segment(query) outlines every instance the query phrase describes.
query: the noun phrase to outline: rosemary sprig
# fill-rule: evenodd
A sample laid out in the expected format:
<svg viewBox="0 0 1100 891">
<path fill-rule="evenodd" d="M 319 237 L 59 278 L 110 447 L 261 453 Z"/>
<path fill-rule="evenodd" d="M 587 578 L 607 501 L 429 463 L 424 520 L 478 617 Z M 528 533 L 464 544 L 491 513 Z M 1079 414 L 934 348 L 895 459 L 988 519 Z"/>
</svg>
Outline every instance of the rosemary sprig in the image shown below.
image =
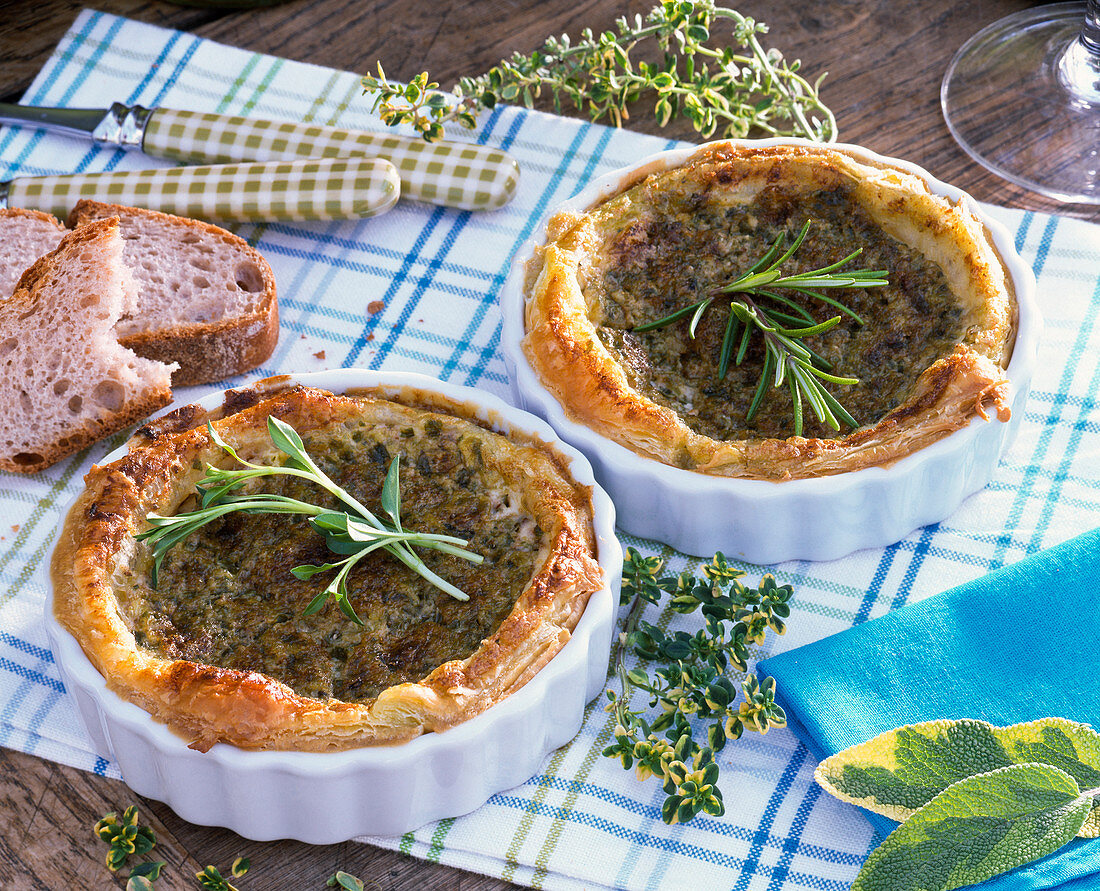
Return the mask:
<svg viewBox="0 0 1100 891">
<path fill-rule="evenodd" d="M 660 576 L 663 563 L 660 557 L 645 557 L 629 547 L 624 561 L 621 603 L 631 603 L 614 659 L 621 691 L 608 690 L 608 710 L 616 716 L 615 743 L 604 750 L 603 755 L 620 759 L 625 769 L 635 766 L 640 781 L 654 775 L 662 780 L 666 796 L 661 812 L 665 823 L 686 822 L 701 812 L 720 817 L 725 811 L 714 754 L 748 729 L 763 733 L 787 723 L 783 709 L 775 703 L 775 680 L 748 673 L 740 683 L 743 699 L 738 703 L 737 688 L 729 676 L 730 666 L 747 673 L 750 643 L 763 643 L 767 629 L 784 634 L 792 587 L 776 585 L 774 577 L 765 574 L 756 590 L 738 581 L 744 573 L 730 566 L 720 551 L 704 569 L 702 581 L 685 571 L 678 576 Z M 639 618 L 647 604 L 658 604 L 667 593 L 671 610 L 685 614 L 701 609 L 705 627 L 694 635 L 681 631 L 669 634 Z M 649 708 L 660 708 L 660 714 L 650 722 L 630 705 L 635 691 L 648 695 Z M 628 649 L 644 660 L 659 662 L 652 678 L 642 667 L 627 670 L 624 660 Z M 693 721 L 706 723 L 706 746 L 699 745 L 694 736 Z"/>
<path fill-rule="evenodd" d="M 618 127 L 628 116 L 628 107 L 648 93 L 655 96 L 654 112 L 661 127 L 675 115 L 686 116 L 701 135 L 743 137 L 752 134 L 805 137 L 817 141 L 834 141 L 837 135 L 834 114 L 818 98 L 823 75 L 811 84 L 799 73 L 799 61 L 787 62 L 776 49 L 765 49 L 757 38 L 768 30 L 766 25 L 708 0 L 664 0 L 645 17 L 618 18 L 614 29 L 597 34 L 586 28 L 575 43 L 566 35 L 551 37 L 529 56 L 518 52 L 477 77 L 462 77 L 447 95 L 423 72 L 406 84 L 390 83 L 379 63 L 377 76 L 363 77 L 364 91 L 374 94 L 374 107 L 387 125 L 409 124 L 428 141 L 442 137 L 445 125 L 454 122 L 474 128 L 476 113 L 502 102 L 521 103 L 530 108 L 545 89 L 552 95 L 555 109 L 561 111 L 563 98 L 595 121 L 607 119 Z M 653 39 L 662 52 L 660 63 L 633 60 L 631 54 L 640 43 Z M 722 24 L 733 27 L 727 42 L 714 47 L 705 45 Z"/>
<path fill-rule="evenodd" d="M 465 549 L 467 540 L 446 535 L 404 530 L 400 515 L 399 456 L 392 460 L 381 492 L 381 506 L 390 519 L 381 520 L 323 472 L 306 451 L 300 436 L 289 424 L 270 416 L 266 425 L 273 444 L 288 457 L 285 466 L 260 465 L 244 459 L 208 424 L 209 437 L 244 468 L 224 469 L 207 465 L 204 479 L 199 484 L 200 508 L 173 516 L 147 515 L 151 528 L 135 536 L 153 546 L 152 586 L 156 586 L 160 567 L 168 551 L 204 525 L 230 513 L 303 515 L 324 538 L 329 550 L 344 559 L 319 565 L 303 564 L 290 571 L 302 581 L 323 572 L 336 571 L 334 579 L 306 607 L 302 615 L 316 614 L 331 597 L 348 619 L 362 625 L 347 596 L 346 580 L 351 570 L 363 557 L 378 549 L 386 551 L 435 586 L 459 600 L 467 600 L 469 596 L 433 572 L 413 550 L 412 546 L 431 548 L 480 565 L 484 557 Z M 233 493 L 250 480 L 281 475 L 297 477 L 316 484 L 348 507 L 347 511 L 335 510 L 281 495 L 259 493 L 238 496 Z"/>
<path fill-rule="evenodd" d="M 819 292 L 822 288 L 838 290 L 876 287 L 888 284 L 885 270 L 840 270 L 863 252 L 860 247 L 839 261 L 806 272 L 784 275 L 779 268 L 802 246 L 811 224 L 808 219 L 792 242 L 784 249 L 785 233 L 781 233 L 757 262 L 730 282 L 712 289 L 706 297 L 656 320 L 633 328 L 636 333 L 652 331 L 690 317 L 689 332 L 693 340 L 703 315 L 716 300 L 733 295 L 720 350 L 718 377 L 724 381 L 731 361 L 741 366 L 754 332 L 762 333 L 765 351 L 763 368 L 745 419 L 750 424 L 761 406 L 770 379 L 777 388 L 787 382 L 794 408 L 794 436 L 803 435 L 803 400 L 807 401 L 819 421 L 838 431 L 842 422 L 853 430 L 859 423 L 822 384 L 855 385 L 859 379 L 830 373 L 831 364 L 805 344 L 804 339 L 827 332 L 841 322 L 840 314 L 819 323 L 800 303 L 776 291 L 780 289 L 817 299 L 863 325 L 863 319 L 835 298 Z M 769 307 L 761 306 L 760 299 L 771 301 Z"/>
</svg>

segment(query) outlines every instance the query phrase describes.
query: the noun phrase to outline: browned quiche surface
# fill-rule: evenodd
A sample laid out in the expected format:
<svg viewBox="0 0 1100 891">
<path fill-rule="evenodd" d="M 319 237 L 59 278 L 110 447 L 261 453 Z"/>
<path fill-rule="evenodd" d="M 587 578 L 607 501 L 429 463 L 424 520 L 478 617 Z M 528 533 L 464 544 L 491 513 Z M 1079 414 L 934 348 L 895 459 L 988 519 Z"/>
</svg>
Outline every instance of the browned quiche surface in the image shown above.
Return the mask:
<svg viewBox="0 0 1100 891">
<path fill-rule="evenodd" d="M 841 150 L 814 146 L 755 148 L 719 143 L 703 148 L 681 167 L 642 173 L 618 194 L 583 212 L 561 212 L 550 221 L 547 240 L 528 264 L 525 351 L 539 375 L 571 417 L 635 451 L 674 466 L 725 476 L 783 479 L 827 474 L 891 463 L 993 409 L 1005 416 L 1004 383 L 1016 325 L 1016 307 L 1010 281 L 984 227 L 966 208 L 931 193 L 922 179 L 900 168 L 875 163 Z M 642 333 L 635 329 L 696 302 L 749 268 L 777 238 L 794 236 L 808 220 L 811 228 L 803 246 L 782 268 L 786 275 L 822 267 L 863 248 L 853 267 L 887 270 L 888 286 L 836 293 L 866 324 L 842 316 L 839 326 L 806 341 L 839 374 L 860 379 L 857 385 L 830 388 L 861 426 L 834 432 L 805 409 L 804 435 L 795 438 L 791 394 L 787 388 L 769 388 L 760 410 L 750 422 L 746 417 L 763 367 L 763 342 L 755 337 L 743 362 L 720 379 L 718 367 L 729 302 L 716 300 L 691 338 L 686 321 Z M 801 300 L 820 322 L 838 313 L 824 304 Z"/>
<path fill-rule="evenodd" d="M 361 560 L 348 577 L 349 598 L 364 626 L 353 623 L 332 605 L 307 617 L 302 610 L 329 582 L 331 573 L 300 581 L 290 568 L 334 559 L 321 536 L 300 516 L 232 513 L 198 530 L 166 554 L 155 587 L 150 581 L 151 549 L 136 538 L 151 512 L 168 515 L 190 509 L 206 463 L 231 467 L 232 459 L 209 439 L 203 411 L 190 408 L 137 434 L 126 458 L 89 472 L 86 491 L 72 510 L 54 559 L 55 610 L 112 687 L 173 727 L 201 750 L 220 740 L 255 748 L 333 749 L 406 739 L 430 730 L 442 730 L 476 714 L 524 684 L 562 647 L 602 576 L 595 561 L 589 490 L 572 482 L 560 457 L 541 444 L 495 434 L 473 418 L 472 410 L 428 394 L 410 392 L 393 399 L 367 393 L 347 397 L 295 386 L 272 394 L 234 394 L 230 405 L 213 415 L 215 430 L 245 458 L 264 465 L 285 460 L 266 434 L 269 414 L 298 430 L 310 455 L 337 484 L 378 514 L 382 485 L 392 457 L 400 456 L 402 519 L 406 527 L 458 536 L 485 560 L 479 565 L 431 550 L 420 554 L 431 569 L 469 595 L 469 601 L 454 599 L 381 550 Z M 331 498 L 309 480 L 267 476 L 248 484 L 256 490 L 323 504 Z"/>
</svg>

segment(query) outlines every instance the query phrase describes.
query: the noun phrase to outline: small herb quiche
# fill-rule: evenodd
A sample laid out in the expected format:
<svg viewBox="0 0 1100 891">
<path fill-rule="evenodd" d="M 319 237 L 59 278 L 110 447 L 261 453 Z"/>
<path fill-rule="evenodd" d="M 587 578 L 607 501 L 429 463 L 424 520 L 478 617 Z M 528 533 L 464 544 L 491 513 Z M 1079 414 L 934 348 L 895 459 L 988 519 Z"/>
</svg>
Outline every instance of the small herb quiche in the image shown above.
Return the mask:
<svg viewBox="0 0 1100 891">
<path fill-rule="evenodd" d="M 779 480 L 819 476 L 893 463 L 993 410 L 1003 421 L 1009 418 L 1005 372 L 1015 338 L 1017 308 L 1010 278 L 984 227 L 965 207 L 933 194 L 916 174 L 836 148 L 807 144 L 760 146 L 714 142 L 695 152 L 681 167 L 643 169 L 615 194 L 583 212 L 562 211 L 549 220 L 547 239 L 525 267 L 525 353 L 541 380 L 574 420 L 646 457 L 677 467 L 719 476 Z M 843 315 L 837 327 L 805 341 L 840 376 L 859 378 L 859 384 L 829 388 L 857 422 L 856 429 L 831 430 L 810 416 L 801 436 L 793 436 L 793 400 L 787 386 L 767 389 L 759 412 L 749 411 L 765 360 L 759 337 L 750 342 L 743 363 L 718 373 L 730 303 L 717 300 L 690 335 L 688 320 L 653 330 L 637 330 L 692 304 L 749 269 L 777 239 L 795 234 L 809 220 L 811 227 L 801 250 L 782 265 L 785 274 L 821 268 L 863 248 L 856 266 L 887 271 L 889 285 L 835 294 L 864 324 Z M 817 322 L 839 314 L 829 306 L 805 299 Z"/>
<path fill-rule="evenodd" d="M 571 480 L 563 460 L 543 443 L 497 434 L 475 418 L 475 409 L 426 392 L 406 391 L 388 398 L 370 390 L 342 396 L 271 380 L 249 390 L 231 391 L 216 413 L 192 405 L 138 430 L 125 457 L 88 473 L 86 489 L 69 514 L 52 562 L 56 616 L 76 637 L 111 689 L 148 710 L 203 752 L 219 740 L 247 748 L 330 750 L 401 741 L 465 721 L 526 684 L 566 643 L 591 594 L 603 585 L 591 522 L 591 491 Z M 451 597 L 380 550 L 362 559 L 347 578 L 348 597 L 363 625 L 357 625 L 331 604 L 311 616 L 302 611 L 330 580 L 331 573 L 300 580 L 290 568 L 335 559 L 318 533 L 301 516 L 231 513 L 191 534 L 165 555 L 153 586 L 151 547 L 134 537 L 148 528 L 148 514 L 172 515 L 191 509 L 207 464 L 226 467 L 234 462 L 207 432 L 206 421 L 241 457 L 262 465 L 282 459 L 266 430 L 271 415 L 298 431 L 311 458 L 343 489 L 376 513 L 388 465 L 400 455 L 401 514 L 406 527 L 461 537 L 485 559 L 479 566 L 433 550 L 420 554 L 429 568 L 470 595 L 466 602 Z M 306 480 L 283 476 L 254 480 L 263 491 L 308 500 L 325 496 Z"/>
</svg>

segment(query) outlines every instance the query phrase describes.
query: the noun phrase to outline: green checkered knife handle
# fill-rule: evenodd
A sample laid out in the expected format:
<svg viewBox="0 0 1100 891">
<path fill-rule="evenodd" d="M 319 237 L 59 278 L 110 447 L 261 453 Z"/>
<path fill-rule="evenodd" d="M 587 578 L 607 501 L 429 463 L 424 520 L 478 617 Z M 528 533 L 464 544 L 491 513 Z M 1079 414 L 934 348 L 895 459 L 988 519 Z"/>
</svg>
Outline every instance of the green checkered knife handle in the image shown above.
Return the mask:
<svg viewBox="0 0 1100 891">
<path fill-rule="evenodd" d="M 144 131 L 141 146 L 145 153 L 189 163 L 214 163 L 306 157 L 314 158 L 371 156 L 387 159 L 399 170 L 403 197 L 466 210 L 488 210 L 502 207 L 515 195 L 519 174 L 517 160 L 503 151 L 480 145 L 446 141 L 429 142 L 389 133 L 347 130 L 329 126 L 158 108 L 148 111 L 148 119 L 139 123 Z"/>
<path fill-rule="evenodd" d="M 9 206 L 44 211 L 64 219 L 79 199 L 90 198 L 111 203 L 148 208 L 177 215 L 223 221 L 256 222 L 359 219 L 380 214 L 390 209 L 400 197 L 400 180 L 394 165 L 377 158 L 335 158 L 325 159 L 199 166 L 16 178 L 0 185 L 0 206 Z"/>
</svg>

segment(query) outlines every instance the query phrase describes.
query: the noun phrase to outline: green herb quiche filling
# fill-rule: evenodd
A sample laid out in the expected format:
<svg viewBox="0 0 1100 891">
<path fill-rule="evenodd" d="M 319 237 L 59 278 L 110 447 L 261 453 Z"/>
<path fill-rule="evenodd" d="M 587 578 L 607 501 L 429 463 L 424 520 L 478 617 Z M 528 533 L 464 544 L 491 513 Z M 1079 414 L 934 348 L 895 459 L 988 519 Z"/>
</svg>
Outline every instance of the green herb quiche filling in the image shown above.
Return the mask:
<svg viewBox="0 0 1100 891">
<path fill-rule="evenodd" d="M 374 383 L 341 395 L 276 376 L 225 394 L 221 406 L 189 405 L 141 427 L 117 461 L 93 467 L 61 530 L 51 561 L 54 615 L 76 639 L 111 690 L 148 711 L 202 752 L 221 742 L 247 749 L 329 751 L 400 742 L 463 723 L 524 687 L 568 644 L 593 594 L 608 591 L 597 554 L 592 487 L 573 479 L 571 458 L 511 415 L 477 397 L 457 397 L 408 377 L 402 384 Z"/>
<path fill-rule="evenodd" d="M 545 243 L 535 245 L 523 267 L 524 357 L 570 419 L 644 457 L 677 468 L 724 477 L 785 481 L 887 466 L 979 419 L 1010 419 L 1008 368 L 1018 317 L 1014 286 L 990 232 L 965 198 L 945 194 L 920 172 L 849 146 L 716 142 L 645 161 L 596 190 L 587 208 L 567 206 L 547 220 Z M 737 325 L 727 326 L 732 301 Z M 865 324 L 844 314 L 850 308 Z"/>
<path fill-rule="evenodd" d="M 858 378 L 859 385 L 829 387 L 861 426 L 872 425 L 907 399 L 917 373 L 951 352 L 964 333 L 963 313 L 940 268 L 914 249 L 881 231 L 845 185 L 809 194 L 765 187 L 750 203 L 732 205 L 708 182 L 704 188 L 652 190 L 648 207 L 607 238 L 599 267 L 582 290 L 588 305 L 599 306 L 593 318 L 599 338 L 624 369 L 630 385 L 656 403 L 674 410 L 693 432 L 719 440 L 786 438 L 794 427 L 792 399 L 786 388 L 768 387 L 763 404 L 750 423 L 745 420 L 761 374 L 764 350 L 762 340 L 754 337 L 742 365 L 730 364 L 725 379 L 719 379 L 719 361 L 730 301 L 720 297 L 702 318 L 692 340 L 687 321 L 640 333 L 631 330 L 704 298 L 710 291 L 746 271 L 781 234 L 795 235 L 807 219 L 813 225 L 800 251 L 782 265 L 788 275 L 842 261 L 857 245 L 864 250 L 852 266 L 888 270 L 889 286 L 845 291 L 839 299 L 866 322 L 865 326 L 810 297 L 797 298 L 818 322 L 841 314 L 841 323 L 828 332 L 807 339 L 807 345 L 828 361 L 834 374 Z M 804 436 L 826 439 L 841 439 L 848 431 L 835 432 L 805 411 Z"/>
<path fill-rule="evenodd" d="M 132 622 L 136 643 L 160 656 L 268 675 L 305 697 L 368 702 L 389 686 L 419 680 L 447 661 L 469 657 L 498 627 L 533 574 L 546 535 L 522 506 L 522 497 L 482 457 L 480 439 L 444 416 L 422 414 L 410 427 L 350 421 L 302 436 L 308 452 L 334 481 L 378 515 L 381 490 L 391 459 L 399 454 L 402 512 L 405 526 L 468 538 L 468 548 L 485 557 L 481 566 L 434 551 L 419 552 L 431 569 L 470 595 L 465 603 L 447 595 L 381 550 L 369 555 L 354 568 L 346 582 L 352 606 L 365 625 L 355 625 L 331 604 L 315 615 L 302 616 L 303 609 L 333 577 L 330 571 L 302 581 L 290 573 L 293 566 L 334 560 L 322 537 L 300 516 L 233 513 L 200 529 L 166 554 L 155 589 L 146 572 L 136 571 L 120 592 L 120 602 Z M 261 491 L 323 504 L 337 502 L 309 481 L 285 476 L 259 479 L 242 492 Z"/>
</svg>

